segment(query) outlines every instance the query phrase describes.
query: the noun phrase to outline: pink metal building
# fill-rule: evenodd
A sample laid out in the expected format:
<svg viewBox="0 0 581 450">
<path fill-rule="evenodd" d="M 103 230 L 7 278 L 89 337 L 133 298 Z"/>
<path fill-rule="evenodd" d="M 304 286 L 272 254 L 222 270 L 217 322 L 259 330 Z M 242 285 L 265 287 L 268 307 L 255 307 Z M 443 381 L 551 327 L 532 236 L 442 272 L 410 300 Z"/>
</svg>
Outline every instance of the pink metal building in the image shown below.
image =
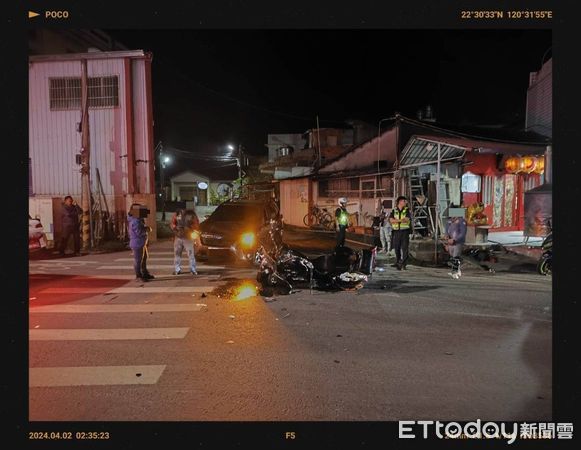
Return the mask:
<svg viewBox="0 0 581 450">
<path fill-rule="evenodd" d="M 60 228 L 60 210 L 63 197 L 70 194 L 80 205 L 81 201 L 81 176 L 78 156 L 81 151 L 81 61 L 86 59 L 88 74 L 91 187 L 93 198 L 97 199 L 101 190 L 118 229 L 122 232 L 127 210 L 132 202 L 146 203 L 152 212 L 149 224 L 154 228 L 153 239 L 155 235 L 155 199 L 153 125 L 151 90 L 151 67 L 152 55 L 141 50 L 128 51 L 96 52 L 72 54 L 30 56 L 29 63 L 29 210 L 32 216 L 39 215 L 49 233 L 48 240 L 58 239 Z M 100 178 L 98 183 L 97 170 Z"/>
</svg>

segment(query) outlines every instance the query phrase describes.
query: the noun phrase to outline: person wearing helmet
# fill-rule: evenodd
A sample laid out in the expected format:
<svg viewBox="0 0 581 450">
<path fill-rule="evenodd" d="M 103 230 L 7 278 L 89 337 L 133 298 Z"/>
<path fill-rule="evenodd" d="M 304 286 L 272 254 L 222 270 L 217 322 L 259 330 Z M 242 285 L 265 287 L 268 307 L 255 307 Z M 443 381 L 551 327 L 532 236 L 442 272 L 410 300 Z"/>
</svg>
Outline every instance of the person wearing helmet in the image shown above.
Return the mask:
<svg viewBox="0 0 581 450">
<path fill-rule="evenodd" d="M 392 226 L 392 232 L 393 246 L 395 251 L 396 259 L 395 267 L 399 270 L 405 270 L 408 257 L 409 238 L 411 223 L 411 214 L 407 205 L 407 198 L 404 196 L 399 196 L 396 201 L 396 207 L 390 212 L 389 221 Z"/>
<path fill-rule="evenodd" d="M 346 208 L 347 204 L 347 200 L 344 196 L 338 199 L 339 208 L 336 209 L 335 214 L 336 221 L 337 225 L 336 246 L 340 247 L 344 246 L 345 240 L 346 230 L 349 225 L 349 214 Z"/>
</svg>

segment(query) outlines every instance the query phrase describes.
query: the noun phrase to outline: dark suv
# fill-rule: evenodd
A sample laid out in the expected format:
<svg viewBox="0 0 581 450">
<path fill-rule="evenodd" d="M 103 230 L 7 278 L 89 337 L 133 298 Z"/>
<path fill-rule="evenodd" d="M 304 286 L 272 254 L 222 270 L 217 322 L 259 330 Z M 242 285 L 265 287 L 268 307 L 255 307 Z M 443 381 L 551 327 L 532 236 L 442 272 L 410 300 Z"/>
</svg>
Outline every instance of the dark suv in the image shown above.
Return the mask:
<svg viewBox="0 0 581 450">
<path fill-rule="evenodd" d="M 258 237 L 261 229 L 272 220 L 281 220 L 278 207 L 274 201 L 242 200 L 234 200 L 222 203 L 217 208 L 207 219 L 200 224 L 200 237 L 202 245 L 202 252 L 209 256 L 215 251 L 230 251 L 239 259 L 252 261 L 258 245 Z"/>
</svg>

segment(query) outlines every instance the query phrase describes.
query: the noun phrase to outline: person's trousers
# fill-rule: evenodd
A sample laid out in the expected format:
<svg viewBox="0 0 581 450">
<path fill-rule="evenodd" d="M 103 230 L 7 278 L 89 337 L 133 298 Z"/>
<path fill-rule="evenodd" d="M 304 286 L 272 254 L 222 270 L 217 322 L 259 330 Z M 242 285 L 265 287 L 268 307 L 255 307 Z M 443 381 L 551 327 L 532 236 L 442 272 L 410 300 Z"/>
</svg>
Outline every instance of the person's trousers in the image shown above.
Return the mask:
<svg viewBox="0 0 581 450">
<path fill-rule="evenodd" d="M 450 257 L 450 264 L 453 272 L 459 272 L 462 260 L 461 259 L 463 247 L 463 244 L 456 244 L 454 245 L 448 245 L 448 250 Z"/>
<path fill-rule="evenodd" d="M 149 274 L 147 267 L 148 252 L 146 244 L 145 246 L 136 248 L 132 248 L 134 259 L 134 268 L 135 274 L 137 278 L 141 278 Z"/>
<path fill-rule="evenodd" d="M 189 260 L 189 266 L 191 272 L 196 272 L 196 262 L 194 248 L 194 241 L 190 239 L 175 237 L 174 240 L 174 265 L 176 273 L 181 271 L 181 258 L 183 250 L 185 249 L 187 253 Z"/>
<path fill-rule="evenodd" d="M 391 248 L 392 228 L 383 226 L 379 228 L 380 234 L 380 238 L 382 246 L 382 249 L 388 252 L 392 249 Z"/>
<path fill-rule="evenodd" d="M 407 262 L 408 257 L 409 245 L 409 230 L 392 230 L 393 246 L 395 251 L 396 259 L 396 264 L 401 264 L 399 265 L 405 266 Z"/>
<path fill-rule="evenodd" d="M 78 226 L 67 226 L 63 228 L 63 233 L 61 238 L 60 249 L 60 253 L 64 254 L 70 238 L 72 235 L 73 239 L 74 253 L 80 253 L 80 230 Z"/>
<path fill-rule="evenodd" d="M 339 228 L 337 233 L 336 240 L 336 245 L 337 247 L 341 247 L 345 245 L 346 230 L 347 226 L 341 225 L 337 226 Z"/>
</svg>

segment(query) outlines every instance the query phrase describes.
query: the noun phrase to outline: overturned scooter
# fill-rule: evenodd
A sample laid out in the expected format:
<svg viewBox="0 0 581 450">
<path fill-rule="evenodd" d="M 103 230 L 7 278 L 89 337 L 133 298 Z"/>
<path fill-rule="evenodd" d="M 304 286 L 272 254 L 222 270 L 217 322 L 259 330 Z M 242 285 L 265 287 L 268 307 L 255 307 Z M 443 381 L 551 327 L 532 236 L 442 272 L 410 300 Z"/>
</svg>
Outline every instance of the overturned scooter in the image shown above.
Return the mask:
<svg viewBox="0 0 581 450">
<path fill-rule="evenodd" d="M 346 247 L 337 247 L 332 253 L 313 258 L 308 257 L 298 251 L 290 249 L 278 237 L 282 235 L 277 228 L 281 226 L 280 222 L 273 221 L 259 233 L 259 247 L 256 253 L 255 262 L 258 266 L 257 280 L 263 287 L 280 288 L 288 293 L 292 293 L 295 287 L 307 287 L 311 289 L 332 290 L 355 290 L 361 288 L 371 274 L 375 265 L 376 248 L 356 251 Z"/>
</svg>

